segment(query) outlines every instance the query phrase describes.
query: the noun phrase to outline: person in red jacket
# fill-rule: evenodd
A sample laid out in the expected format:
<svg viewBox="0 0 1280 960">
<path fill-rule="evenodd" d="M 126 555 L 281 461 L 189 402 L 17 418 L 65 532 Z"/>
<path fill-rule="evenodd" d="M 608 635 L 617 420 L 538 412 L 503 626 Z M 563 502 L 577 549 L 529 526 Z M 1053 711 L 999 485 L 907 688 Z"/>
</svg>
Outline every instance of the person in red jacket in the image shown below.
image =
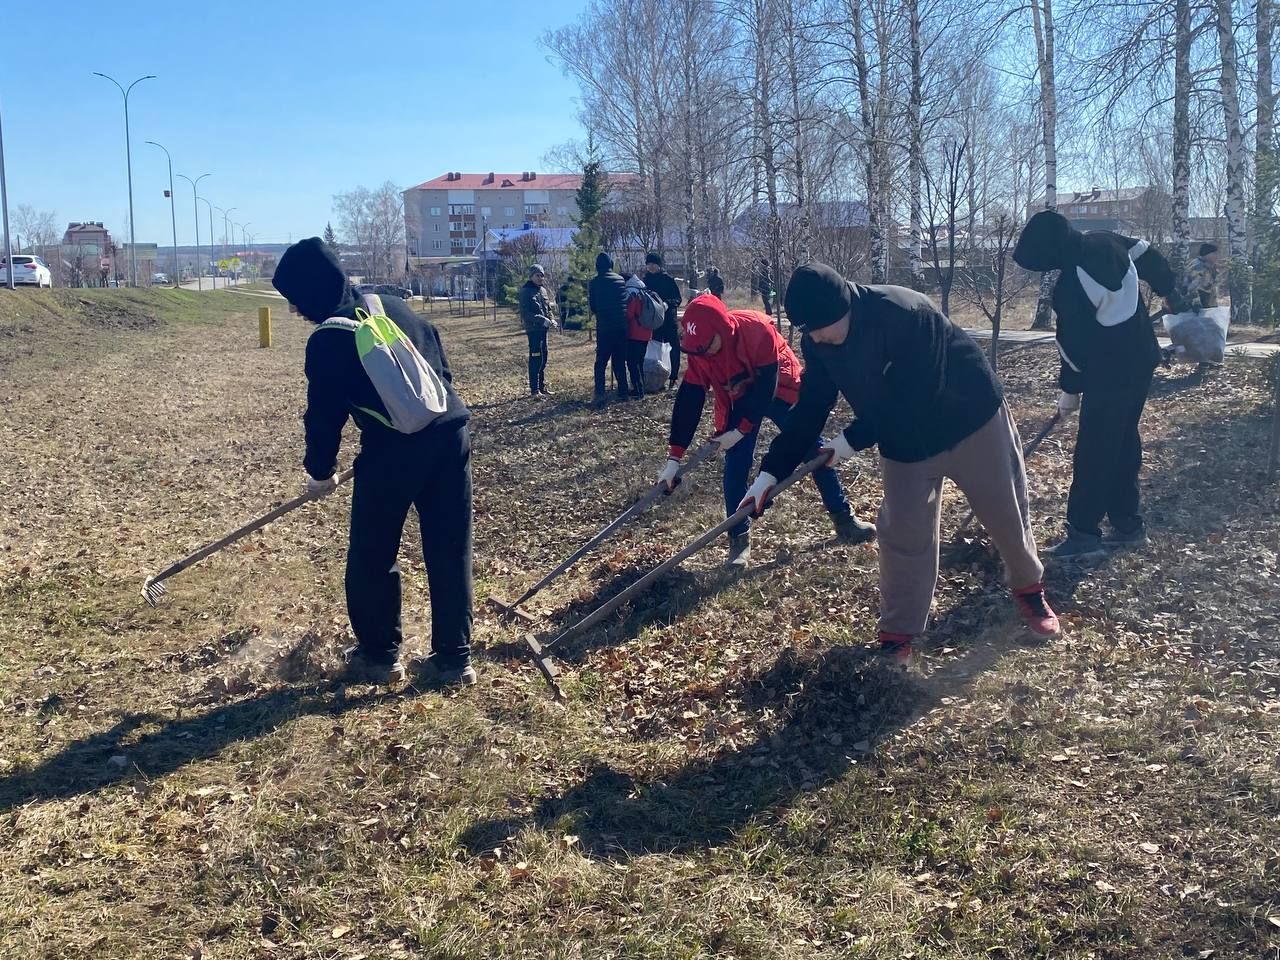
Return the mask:
<svg viewBox="0 0 1280 960">
<path fill-rule="evenodd" d="M 691 300 L 682 316 L 680 343 L 687 360 L 686 372 L 673 406 L 669 458 L 658 479 L 673 491 L 680 462 L 697 429 L 708 388 L 714 394 L 715 438 L 724 454 L 723 485 L 727 517 L 735 513 L 745 493 L 761 422 L 767 418 L 783 428 L 799 395 L 803 366 L 767 316 L 751 310 L 730 311 L 719 298 L 706 293 Z M 875 527 L 854 517 L 835 470 L 828 467 L 815 472 L 814 479 L 841 541 L 860 544 L 875 537 Z M 750 562 L 749 519 L 729 532 L 730 545 L 726 566 L 743 568 Z M 816 456 L 819 448 L 815 444 L 810 456 Z"/>
</svg>

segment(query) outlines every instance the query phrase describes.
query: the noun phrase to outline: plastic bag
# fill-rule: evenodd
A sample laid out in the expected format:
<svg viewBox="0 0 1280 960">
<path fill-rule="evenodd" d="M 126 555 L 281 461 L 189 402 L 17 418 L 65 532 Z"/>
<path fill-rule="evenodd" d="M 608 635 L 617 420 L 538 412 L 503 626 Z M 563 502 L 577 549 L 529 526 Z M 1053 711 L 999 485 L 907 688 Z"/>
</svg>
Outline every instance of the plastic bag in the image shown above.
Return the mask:
<svg viewBox="0 0 1280 960">
<path fill-rule="evenodd" d="M 644 391 L 648 393 L 660 392 L 669 379 L 671 372 L 671 348 L 668 343 L 652 340 L 647 345 L 642 370 Z"/>
<path fill-rule="evenodd" d="M 1191 362 L 1218 364 L 1223 362 L 1229 325 L 1229 307 L 1210 307 L 1199 311 L 1175 314 L 1166 314 L 1163 319 L 1165 329 L 1172 341 L 1176 358 Z"/>
</svg>

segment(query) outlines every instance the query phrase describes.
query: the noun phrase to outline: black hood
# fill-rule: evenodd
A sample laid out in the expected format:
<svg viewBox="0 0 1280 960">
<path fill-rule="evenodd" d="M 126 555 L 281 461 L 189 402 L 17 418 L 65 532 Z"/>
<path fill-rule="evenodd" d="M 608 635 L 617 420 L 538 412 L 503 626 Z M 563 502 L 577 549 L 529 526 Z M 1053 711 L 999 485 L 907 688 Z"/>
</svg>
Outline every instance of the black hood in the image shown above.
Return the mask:
<svg viewBox="0 0 1280 960">
<path fill-rule="evenodd" d="M 318 324 L 336 315 L 357 300 L 334 251 L 317 236 L 297 242 L 289 247 L 281 257 L 275 270 L 272 283 L 276 290 L 298 309 L 304 317 Z"/>
<path fill-rule="evenodd" d="M 601 252 L 596 259 L 596 269 L 598 274 L 605 274 L 614 271 L 614 263 L 611 257 L 606 252 Z"/>
<path fill-rule="evenodd" d="M 1013 259 L 1019 266 L 1031 271 L 1042 272 L 1062 269 L 1076 261 L 1081 234 L 1072 227 L 1068 219 L 1055 211 L 1045 210 L 1034 215 L 1025 226 L 1012 254 Z"/>
</svg>

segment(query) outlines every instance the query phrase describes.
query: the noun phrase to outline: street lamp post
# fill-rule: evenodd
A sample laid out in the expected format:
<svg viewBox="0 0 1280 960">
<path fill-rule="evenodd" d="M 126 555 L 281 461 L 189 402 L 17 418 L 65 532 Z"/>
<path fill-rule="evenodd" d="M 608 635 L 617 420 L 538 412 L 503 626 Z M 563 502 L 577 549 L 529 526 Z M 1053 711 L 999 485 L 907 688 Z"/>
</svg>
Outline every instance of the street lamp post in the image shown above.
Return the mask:
<svg viewBox="0 0 1280 960">
<path fill-rule="evenodd" d="M 129 205 L 130 251 L 130 282 L 132 286 L 137 286 L 136 266 L 136 243 L 134 223 L 131 160 L 131 149 L 128 102 L 129 94 L 135 85 L 145 80 L 156 78 L 152 75 L 143 76 L 135 80 L 126 88 L 113 78 L 103 73 L 94 72 L 94 75 L 104 78 L 115 84 L 122 94 L 124 102 L 124 112 L 126 139 L 126 153 Z"/>
<path fill-rule="evenodd" d="M 252 224 L 248 222 L 241 225 L 242 244 L 244 248 L 244 258 L 247 264 L 248 263 L 249 253 L 249 241 L 247 231 L 247 227 Z"/>
<path fill-rule="evenodd" d="M 193 193 L 193 205 L 196 240 L 196 260 L 197 286 L 198 290 L 202 290 L 202 274 L 200 262 L 201 257 L 200 248 L 199 232 L 198 201 L 197 186 L 199 181 L 211 175 L 207 173 L 193 180 L 185 175 L 179 174 L 178 176 L 186 180 L 192 185 Z"/>
<path fill-rule="evenodd" d="M 233 207 L 223 211 L 224 225 L 224 246 L 223 259 L 229 259 L 229 250 L 224 248 L 227 248 L 228 224 L 230 223 L 229 214 L 237 209 Z M 234 235 L 231 238 L 231 245 L 234 245 Z"/>
<path fill-rule="evenodd" d="M 208 206 L 209 222 L 210 248 L 211 266 L 211 277 L 213 289 L 217 290 L 217 272 L 215 244 L 215 237 L 213 225 L 213 206 L 210 201 L 205 198 L 197 198 L 202 201 Z"/>
<path fill-rule="evenodd" d="M 2 119 L 0 119 L 0 207 L 3 213 L 3 224 L 5 247 L 5 260 L 7 280 L 6 285 L 11 290 L 15 288 L 14 272 L 12 260 L 12 247 L 10 233 L 7 197 L 7 185 L 4 161 L 3 132 Z"/>
<path fill-rule="evenodd" d="M 162 145 L 149 139 L 146 143 L 157 147 L 164 151 L 167 159 L 169 175 L 169 196 L 171 203 L 171 216 L 173 247 L 173 283 L 176 287 L 180 282 L 180 272 L 178 260 L 176 225 L 176 201 L 174 189 L 171 158 L 166 148 Z"/>
</svg>

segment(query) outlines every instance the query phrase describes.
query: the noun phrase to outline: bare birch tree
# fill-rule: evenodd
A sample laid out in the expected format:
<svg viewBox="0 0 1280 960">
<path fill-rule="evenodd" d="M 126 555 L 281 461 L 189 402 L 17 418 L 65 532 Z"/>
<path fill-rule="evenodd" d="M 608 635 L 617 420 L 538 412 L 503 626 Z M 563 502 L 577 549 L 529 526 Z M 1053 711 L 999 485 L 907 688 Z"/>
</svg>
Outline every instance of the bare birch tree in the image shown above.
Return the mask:
<svg viewBox="0 0 1280 960">
<path fill-rule="evenodd" d="M 1057 210 L 1057 113 L 1055 75 L 1054 24 L 1051 0 L 1030 0 L 1040 88 L 1040 107 L 1043 137 L 1043 164 L 1045 183 L 1044 210 Z M 1043 274 L 1032 329 L 1050 329 L 1052 325 L 1051 293 L 1057 278 L 1055 270 Z"/>
<path fill-rule="evenodd" d="M 1231 0 L 1215 0 L 1216 22 L 1220 60 L 1220 94 L 1226 141 L 1226 192 L 1225 213 L 1230 254 L 1229 283 L 1232 322 L 1237 325 L 1248 324 L 1250 315 L 1247 213 L 1245 205 L 1246 153 L 1240 102 L 1234 14 Z"/>
</svg>

